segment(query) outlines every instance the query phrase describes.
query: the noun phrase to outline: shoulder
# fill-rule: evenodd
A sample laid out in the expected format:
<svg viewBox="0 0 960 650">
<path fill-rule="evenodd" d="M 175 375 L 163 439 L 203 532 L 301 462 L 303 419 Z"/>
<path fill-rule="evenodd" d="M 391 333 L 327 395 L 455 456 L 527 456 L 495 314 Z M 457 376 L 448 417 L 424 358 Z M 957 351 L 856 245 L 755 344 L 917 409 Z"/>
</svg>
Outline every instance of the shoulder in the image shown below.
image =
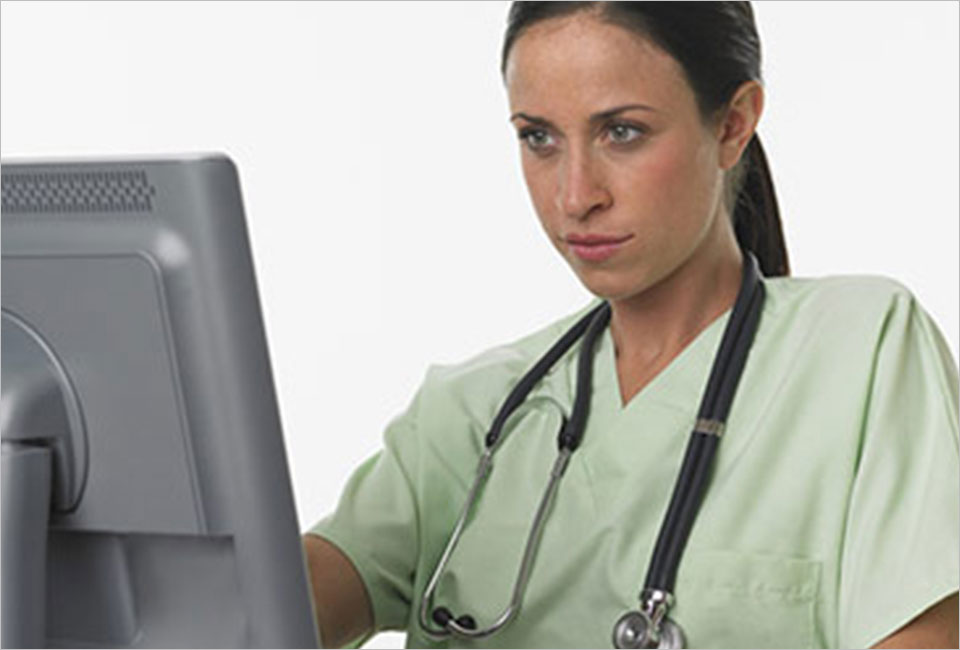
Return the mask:
<svg viewBox="0 0 960 650">
<path fill-rule="evenodd" d="M 928 317 L 913 292 L 906 284 L 892 277 L 876 274 L 850 274 L 812 277 L 788 277 L 766 278 L 767 300 L 765 311 L 773 322 L 771 326 L 782 331 L 788 328 L 796 332 L 813 331 L 829 340 L 869 342 L 877 343 L 887 329 L 891 319 L 900 318 Z"/>
<path fill-rule="evenodd" d="M 916 301 L 913 292 L 902 282 L 892 277 L 876 274 L 849 274 L 809 277 L 798 276 L 768 278 L 764 280 L 769 296 L 779 305 L 786 309 L 836 309 L 844 312 L 855 309 L 865 309 L 884 311 L 894 305 Z"/>
<path fill-rule="evenodd" d="M 769 312 L 765 304 L 764 318 L 768 317 L 766 336 L 773 347 L 803 352 L 812 364 L 827 361 L 836 372 L 843 367 L 874 368 L 881 372 L 900 374 L 906 359 L 923 363 L 927 372 L 938 377 L 948 392 L 956 393 L 957 371 L 956 362 L 940 327 L 915 294 L 905 283 L 884 275 L 833 275 L 820 277 L 767 278 L 765 282 L 768 292 Z"/>
<path fill-rule="evenodd" d="M 439 398 L 446 403 L 485 411 L 496 408 L 511 388 L 559 337 L 581 317 L 598 304 L 599 299 L 594 298 L 587 304 L 548 323 L 521 337 L 489 347 L 468 358 L 458 362 L 445 364 L 435 363 L 429 366 L 421 388 L 425 398 Z M 481 417 L 485 417 L 484 413 L 476 413 Z"/>
<path fill-rule="evenodd" d="M 482 449 L 488 428 L 506 396 L 526 372 L 563 333 L 599 301 L 594 300 L 582 308 L 558 318 L 521 337 L 489 347 L 463 360 L 453 363 L 434 363 L 429 366 L 411 405 L 400 420 L 408 425 L 404 427 L 394 427 L 388 430 L 387 443 L 403 450 L 417 449 L 421 458 L 430 458 L 430 469 L 464 490 L 468 488 L 476 459 Z M 416 445 L 398 440 L 399 431 L 409 431 L 418 441 Z M 412 440 L 404 434 L 403 440 Z"/>
<path fill-rule="evenodd" d="M 496 381 L 499 377 L 515 376 L 524 372 L 570 327 L 582 316 L 598 304 L 599 299 L 593 299 L 587 304 L 548 323 L 521 337 L 489 347 L 468 358 L 458 362 L 445 364 L 435 363 L 430 366 L 427 373 L 427 379 L 433 382 L 454 386 L 461 386 L 481 382 Z"/>
</svg>

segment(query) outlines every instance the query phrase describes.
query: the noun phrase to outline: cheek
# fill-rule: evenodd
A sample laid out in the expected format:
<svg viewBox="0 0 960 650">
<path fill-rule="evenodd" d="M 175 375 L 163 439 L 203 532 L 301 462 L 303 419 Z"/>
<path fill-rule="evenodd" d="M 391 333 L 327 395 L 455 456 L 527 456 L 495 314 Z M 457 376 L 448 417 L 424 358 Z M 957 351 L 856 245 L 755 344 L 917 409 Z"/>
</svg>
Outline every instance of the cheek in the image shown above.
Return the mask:
<svg viewBox="0 0 960 650">
<path fill-rule="evenodd" d="M 535 161 L 524 158 L 522 165 L 524 177 L 537 216 L 544 228 L 549 231 L 558 224 L 553 223 L 556 218 L 554 207 L 556 188 L 551 174 Z"/>
<path fill-rule="evenodd" d="M 668 238 L 674 242 L 681 233 L 691 233 L 701 229 L 709 212 L 706 201 L 705 182 L 701 158 L 690 144 L 679 141 L 665 142 L 648 156 L 639 156 L 629 171 L 627 182 L 620 189 L 620 194 L 629 205 L 629 211 L 642 231 L 654 238 Z"/>
</svg>

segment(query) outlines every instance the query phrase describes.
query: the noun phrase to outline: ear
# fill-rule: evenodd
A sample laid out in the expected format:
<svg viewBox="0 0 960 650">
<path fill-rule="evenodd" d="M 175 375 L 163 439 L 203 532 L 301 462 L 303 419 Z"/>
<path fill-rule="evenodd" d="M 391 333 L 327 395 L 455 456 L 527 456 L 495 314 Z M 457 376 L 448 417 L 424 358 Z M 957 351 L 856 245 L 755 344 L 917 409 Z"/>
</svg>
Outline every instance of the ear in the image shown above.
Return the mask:
<svg viewBox="0 0 960 650">
<path fill-rule="evenodd" d="M 765 96 L 763 87 L 758 81 L 752 80 L 743 83 L 734 94 L 729 103 L 719 129 L 718 142 L 719 164 L 722 169 L 729 169 L 735 166 L 753 135 L 763 110 Z"/>
</svg>

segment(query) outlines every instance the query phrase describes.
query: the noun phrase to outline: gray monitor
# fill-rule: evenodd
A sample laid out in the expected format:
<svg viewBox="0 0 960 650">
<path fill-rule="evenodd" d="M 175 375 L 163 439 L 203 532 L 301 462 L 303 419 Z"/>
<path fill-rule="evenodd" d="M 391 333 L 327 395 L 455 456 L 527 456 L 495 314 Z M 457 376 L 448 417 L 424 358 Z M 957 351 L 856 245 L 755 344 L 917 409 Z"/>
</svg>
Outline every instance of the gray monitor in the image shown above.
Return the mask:
<svg viewBox="0 0 960 650">
<path fill-rule="evenodd" d="M 2 396 L 0 402 L 2 444 L 2 646 L 137 647 L 317 647 L 318 641 L 242 205 L 237 169 L 228 156 L 214 155 L 126 158 L 2 161 Z"/>
</svg>

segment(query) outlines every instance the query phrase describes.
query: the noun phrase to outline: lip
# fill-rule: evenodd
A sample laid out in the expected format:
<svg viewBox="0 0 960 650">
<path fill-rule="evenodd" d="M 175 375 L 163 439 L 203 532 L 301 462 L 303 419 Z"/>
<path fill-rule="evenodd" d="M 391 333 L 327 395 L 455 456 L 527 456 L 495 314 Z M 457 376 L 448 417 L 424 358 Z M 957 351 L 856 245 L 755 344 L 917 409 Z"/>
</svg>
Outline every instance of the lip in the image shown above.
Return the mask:
<svg viewBox="0 0 960 650">
<path fill-rule="evenodd" d="M 594 234 L 583 234 L 581 235 L 568 235 L 566 240 L 573 253 L 585 261 L 597 262 L 607 259 L 616 253 L 624 243 L 633 237 L 633 235 L 617 236 Z"/>
</svg>

